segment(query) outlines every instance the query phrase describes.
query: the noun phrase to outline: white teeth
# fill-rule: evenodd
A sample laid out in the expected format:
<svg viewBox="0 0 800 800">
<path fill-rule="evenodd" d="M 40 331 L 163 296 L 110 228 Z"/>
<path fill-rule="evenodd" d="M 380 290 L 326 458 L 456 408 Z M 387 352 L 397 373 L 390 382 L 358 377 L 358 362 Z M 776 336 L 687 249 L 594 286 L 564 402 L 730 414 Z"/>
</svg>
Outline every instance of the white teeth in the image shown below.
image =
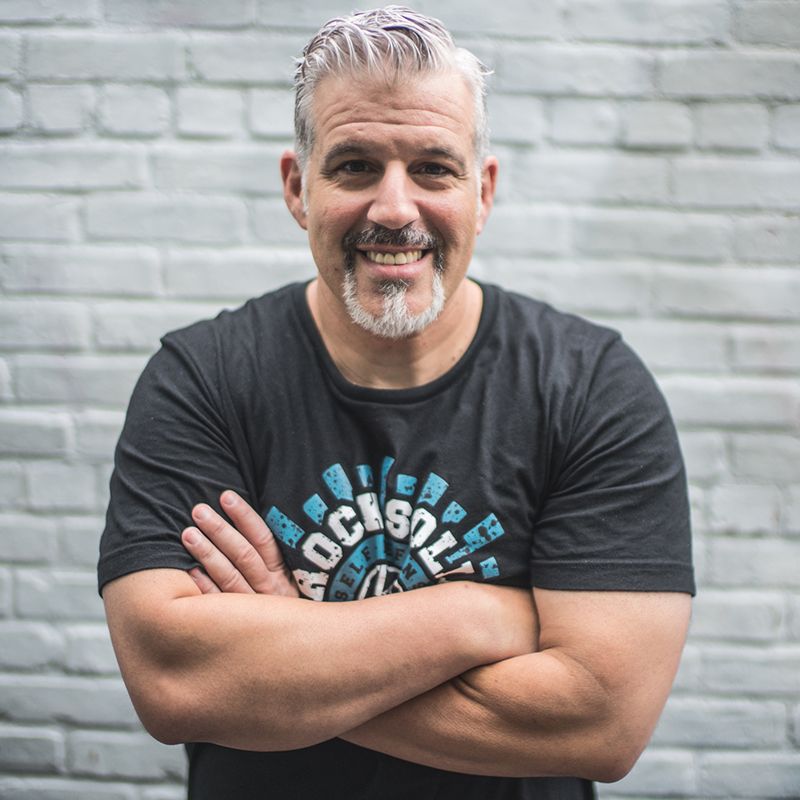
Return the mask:
<svg viewBox="0 0 800 800">
<path fill-rule="evenodd" d="M 422 250 L 416 250 L 405 253 L 404 252 L 394 253 L 384 253 L 372 251 L 365 251 L 366 258 L 376 263 L 387 265 L 403 265 L 408 263 L 412 263 L 422 258 Z"/>
</svg>

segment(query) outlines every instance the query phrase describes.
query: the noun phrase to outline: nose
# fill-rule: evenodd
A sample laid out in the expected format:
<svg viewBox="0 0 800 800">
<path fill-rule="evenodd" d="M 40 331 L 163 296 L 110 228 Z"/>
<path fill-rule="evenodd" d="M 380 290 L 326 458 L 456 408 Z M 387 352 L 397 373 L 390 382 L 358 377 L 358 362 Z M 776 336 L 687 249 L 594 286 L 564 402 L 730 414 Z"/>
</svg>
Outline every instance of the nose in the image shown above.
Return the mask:
<svg viewBox="0 0 800 800">
<path fill-rule="evenodd" d="M 378 224 L 390 229 L 400 229 L 411 223 L 415 222 L 419 217 L 419 212 L 413 194 L 415 187 L 413 181 L 407 173 L 404 166 L 399 164 L 393 165 L 389 164 L 376 186 L 375 194 L 371 201 L 367 217 L 373 223 Z"/>
</svg>

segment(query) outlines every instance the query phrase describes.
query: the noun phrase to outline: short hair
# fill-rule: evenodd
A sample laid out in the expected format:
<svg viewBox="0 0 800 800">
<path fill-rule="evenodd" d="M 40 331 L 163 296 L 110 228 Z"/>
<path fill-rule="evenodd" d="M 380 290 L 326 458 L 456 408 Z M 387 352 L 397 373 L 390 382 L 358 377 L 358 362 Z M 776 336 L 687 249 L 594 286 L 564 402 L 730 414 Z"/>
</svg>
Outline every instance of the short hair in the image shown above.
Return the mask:
<svg viewBox="0 0 800 800">
<path fill-rule="evenodd" d="M 392 5 L 386 7 L 335 18 L 327 22 L 307 44 L 297 62 L 294 76 L 295 96 L 295 146 L 300 167 L 304 170 L 314 144 L 312 104 L 315 88 L 326 76 L 360 72 L 383 75 L 389 78 L 416 73 L 433 73 L 454 70 L 465 78 L 474 100 L 474 145 L 476 158 L 480 163 L 488 152 L 489 142 L 488 119 L 486 104 L 486 76 L 491 72 L 473 53 L 457 46 L 442 22 L 403 6 Z"/>
</svg>

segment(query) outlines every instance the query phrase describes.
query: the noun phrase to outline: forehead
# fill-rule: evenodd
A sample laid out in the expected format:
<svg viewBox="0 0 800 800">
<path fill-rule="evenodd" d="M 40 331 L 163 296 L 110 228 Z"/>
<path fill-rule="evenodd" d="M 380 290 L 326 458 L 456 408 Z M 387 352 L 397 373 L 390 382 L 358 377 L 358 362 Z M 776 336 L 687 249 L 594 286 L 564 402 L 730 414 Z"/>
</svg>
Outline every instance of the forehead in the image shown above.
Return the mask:
<svg viewBox="0 0 800 800">
<path fill-rule="evenodd" d="M 314 149 L 323 152 L 347 140 L 376 145 L 410 144 L 428 147 L 473 148 L 475 111 L 472 93 L 465 78 L 458 72 L 403 76 L 397 79 L 365 75 L 326 77 L 316 88 L 312 107 L 315 137 Z"/>
</svg>

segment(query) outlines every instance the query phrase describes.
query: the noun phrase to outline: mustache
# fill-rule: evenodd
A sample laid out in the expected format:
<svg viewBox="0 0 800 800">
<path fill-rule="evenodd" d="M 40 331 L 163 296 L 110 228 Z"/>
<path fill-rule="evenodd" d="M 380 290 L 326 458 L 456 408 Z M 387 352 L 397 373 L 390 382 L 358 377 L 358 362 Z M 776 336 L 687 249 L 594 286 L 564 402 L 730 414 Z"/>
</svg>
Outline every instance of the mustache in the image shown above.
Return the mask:
<svg viewBox="0 0 800 800">
<path fill-rule="evenodd" d="M 440 249 L 441 244 L 439 238 L 428 232 L 415 229 L 411 226 L 396 230 L 379 225 L 361 231 L 348 233 L 343 240 L 343 245 L 347 251 L 352 251 L 356 246 L 379 245 L 402 247 L 412 247 L 420 249 Z"/>
</svg>

